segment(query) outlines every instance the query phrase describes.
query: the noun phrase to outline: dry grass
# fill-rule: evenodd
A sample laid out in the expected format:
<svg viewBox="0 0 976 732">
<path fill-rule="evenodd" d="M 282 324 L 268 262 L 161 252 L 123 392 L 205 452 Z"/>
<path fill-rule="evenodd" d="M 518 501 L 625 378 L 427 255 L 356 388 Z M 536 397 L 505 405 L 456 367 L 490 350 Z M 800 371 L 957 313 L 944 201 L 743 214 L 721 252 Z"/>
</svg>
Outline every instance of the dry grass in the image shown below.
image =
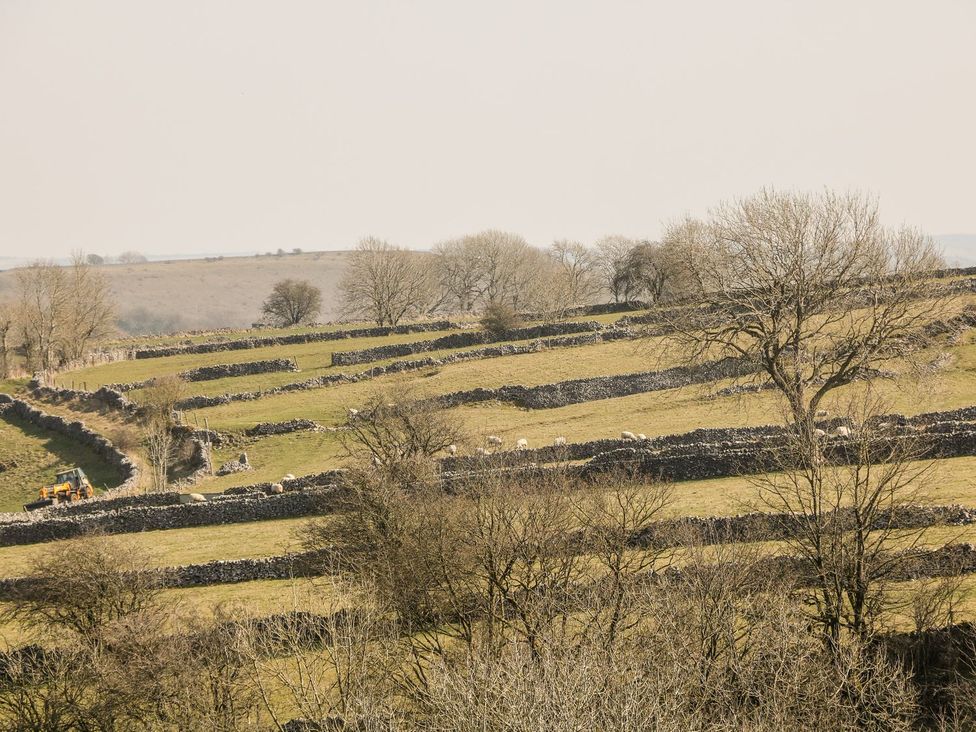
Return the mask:
<svg viewBox="0 0 976 732">
<path fill-rule="evenodd" d="M 298 518 L 258 522 L 155 531 L 120 535 L 119 540 L 134 551 L 148 553 L 153 565 L 163 567 L 202 563 L 218 559 L 235 559 L 274 556 L 300 550 L 294 538 L 294 532 L 310 519 Z M 0 548 L 0 577 L 24 576 L 41 556 L 57 553 L 65 542 L 50 542 L 45 544 L 4 547 Z"/>
<path fill-rule="evenodd" d="M 94 486 L 99 489 L 115 487 L 121 482 L 121 477 L 116 470 L 109 467 L 92 451 L 76 442 L 56 433 L 45 431 L 9 415 L 0 415 L 0 462 L 6 466 L 0 473 L 0 512 L 21 510 L 24 503 L 35 500 L 41 487 L 53 483 L 55 474 L 60 469 L 77 465 L 83 468 Z"/>
<path fill-rule="evenodd" d="M 347 252 L 336 251 L 274 257 L 228 257 L 218 260 L 179 260 L 128 265 L 109 265 L 97 268 L 106 276 L 120 315 L 141 307 L 159 316 L 178 318 L 181 327 L 188 329 L 247 326 L 259 319 L 261 304 L 277 281 L 288 278 L 308 280 L 323 291 L 323 311 L 319 319 L 324 321 L 338 318 L 336 294 L 337 284 L 345 269 Z M 15 281 L 15 270 L 0 273 L 0 296 L 12 291 Z"/>
</svg>

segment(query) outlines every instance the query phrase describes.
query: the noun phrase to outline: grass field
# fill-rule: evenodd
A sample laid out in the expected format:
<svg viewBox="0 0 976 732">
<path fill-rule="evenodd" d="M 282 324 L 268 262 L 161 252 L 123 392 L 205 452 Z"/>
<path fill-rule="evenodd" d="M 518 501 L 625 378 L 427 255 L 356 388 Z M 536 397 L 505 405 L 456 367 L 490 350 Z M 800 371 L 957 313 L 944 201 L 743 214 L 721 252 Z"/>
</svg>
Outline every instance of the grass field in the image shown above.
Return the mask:
<svg viewBox="0 0 976 732">
<path fill-rule="evenodd" d="M 37 498 L 40 487 L 53 483 L 55 473 L 62 468 L 78 466 L 84 469 L 92 483 L 99 490 L 116 486 L 122 481 L 118 472 L 110 468 L 90 450 L 58 434 L 39 429 L 11 415 L 0 415 L 0 463 L 5 467 L 0 473 L 0 512 L 22 510 L 23 504 Z"/>
<path fill-rule="evenodd" d="M 163 567 L 203 563 L 218 559 L 237 559 L 273 556 L 301 550 L 294 535 L 309 519 L 299 518 L 259 522 L 154 531 L 118 535 L 118 540 L 125 546 L 148 556 L 152 566 Z M 24 576 L 42 555 L 57 554 L 65 542 L 51 542 L 40 545 L 0 547 L 0 565 L 4 577 Z"/>
</svg>

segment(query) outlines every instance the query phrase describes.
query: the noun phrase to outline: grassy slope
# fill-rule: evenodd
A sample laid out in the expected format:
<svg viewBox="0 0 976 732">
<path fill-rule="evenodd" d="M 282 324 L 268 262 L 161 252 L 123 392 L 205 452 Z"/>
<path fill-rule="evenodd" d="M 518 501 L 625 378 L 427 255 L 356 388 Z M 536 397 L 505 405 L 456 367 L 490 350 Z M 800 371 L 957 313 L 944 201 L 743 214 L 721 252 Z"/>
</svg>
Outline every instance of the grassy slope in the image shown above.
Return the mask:
<svg viewBox="0 0 976 732">
<path fill-rule="evenodd" d="M 218 364 L 251 362 L 275 358 L 296 358 L 303 373 L 263 374 L 255 381 L 250 377 L 238 377 L 224 380 L 232 391 L 241 391 L 273 384 L 276 376 L 280 377 L 279 384 L 319 375 L 315 371 L 331 365 L 331 356 L 334 351 L 370 348 L 382 345 L 411 342 L 445 335 L 452 331 L 439 331 L 431 333 L 416 333 L 373 338 L 355 338 L 233 351 L 223 351 L 201 354 L 187 354 L 156 358 L 114 362 L 78 370 L 60 377 L 57 381 L 74 380 L 77 384 L 85 380 L 90 388 L 111 383 L 140 381 L 154 377 L 173 374 L 190 369 Z M 198 382 L 190 385 L 193 389 L 208 388 L 212 382 Z M 221 387 L 216 393 L 220 393 L 229 389 Z"/>
<path fill-rule="evenodd" d="M 119 484 L 121 479 L 117 471 L 109 467 L 90 450 L 57 434 L 41 430 L 12 416 L 2 415 L 0 419 L 0 462 L 16 461 L 16 466 L 0 472 L 0 511 L 20 511 L 24 503 L 36 498 L 40 487 L 52 483 L 56 472 L 62 468 L 77 465 L 83 468 L 96 488 L 113 487 Z"/>
<path fill-rule="evenodd" d="M 153 565 L 162 567 L 201 563 L 217 559 L 233 559 L 272 556 L 300 550 L 294 533 L 310 519 L 299 518 L 259 522 L 146 532 L 120 535 L 119 540 L 132 549 L 148 553 Z M 57 553 L 64 542 L 52 542 L 39 545 L 0 547 L 0 576 L 13 577 L 27 574 L 36 558 L 43 554 Z"/>
<path fill-rule="evenodd" d="M 98 268 L 106 277 L 120 314 L 142 307 L 156 314 L 178 317 L 182 327 L 189 329 L 247 326 L 259 319 L 261 304 L 277 281 L 288 278 L 308 280 L 323 291 L 322 321 L 338 318 L 336 288 L 345 268 L 346 252 L 311 252 L 307 254 L 278 257 L 228 257 L 218 261 L 187 260 L 125 265 L 109 265 Z M 0 273 L 0 299 L 12 292 L 15 285 L 16 269 Z"/>
<path fill-rule="evenodd" d="M 642 342 L 623 341 L 452 364 L 441 368 L 392 375 L 354 384 L 345 384 L 316 390 L 278 395 L 253 402 L 239 402 L 198 411 L 200 418 L 207 416 L 215 428 L 235 430 L 263 421 L 272 413 L 279 420 L 302 416 L 333 424 L 340 420 L 348 407 L 359 406 L 373 393 L 379 390 L 401 393 L 408 388 L 420 395 L 440 394 L 479 386 L 491 388 L 511 384 L 535 385 L 568 379 L 623 373 L 666 367 L 674 364 L 674 359 L 660 358 Z"/>
</svg>

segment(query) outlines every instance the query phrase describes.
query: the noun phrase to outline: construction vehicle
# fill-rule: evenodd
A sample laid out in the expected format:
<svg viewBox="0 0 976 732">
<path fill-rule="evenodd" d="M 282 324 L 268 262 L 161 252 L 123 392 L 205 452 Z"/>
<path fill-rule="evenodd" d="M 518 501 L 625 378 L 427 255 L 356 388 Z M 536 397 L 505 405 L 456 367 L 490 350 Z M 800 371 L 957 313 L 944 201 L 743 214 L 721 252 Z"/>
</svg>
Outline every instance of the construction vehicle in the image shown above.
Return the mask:
<svg viewBox="0 0 976 732">
<path fill-rule="evenodd" d="M 39 499 L 24 506 L 26 511 L 31 511 L 48 506 L 90 498 L 94 495 L 94 490 L 84 471 L 79 467 L 73 467 L 56 473 L 55 483 L 49 486 L 42 487 L 39 492 Z"/>
</svg>

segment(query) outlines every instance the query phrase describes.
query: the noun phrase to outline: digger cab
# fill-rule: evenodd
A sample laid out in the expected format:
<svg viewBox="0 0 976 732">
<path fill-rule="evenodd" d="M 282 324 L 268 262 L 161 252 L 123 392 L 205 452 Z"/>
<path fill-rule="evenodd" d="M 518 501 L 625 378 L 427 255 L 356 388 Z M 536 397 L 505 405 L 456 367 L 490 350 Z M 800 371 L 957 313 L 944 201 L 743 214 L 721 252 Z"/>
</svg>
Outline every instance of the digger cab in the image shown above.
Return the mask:
<svg viewBox="0 0 976 732">
<path fill-rule="evenodd" d="M 73 491 L 81 491 L 85 486 L 89 486 L 90 483 L 84 471 L 79 467 L 74 467 L 57 473 L 55 477 L 55 485 L 69 484 Z"/>
</svg>

